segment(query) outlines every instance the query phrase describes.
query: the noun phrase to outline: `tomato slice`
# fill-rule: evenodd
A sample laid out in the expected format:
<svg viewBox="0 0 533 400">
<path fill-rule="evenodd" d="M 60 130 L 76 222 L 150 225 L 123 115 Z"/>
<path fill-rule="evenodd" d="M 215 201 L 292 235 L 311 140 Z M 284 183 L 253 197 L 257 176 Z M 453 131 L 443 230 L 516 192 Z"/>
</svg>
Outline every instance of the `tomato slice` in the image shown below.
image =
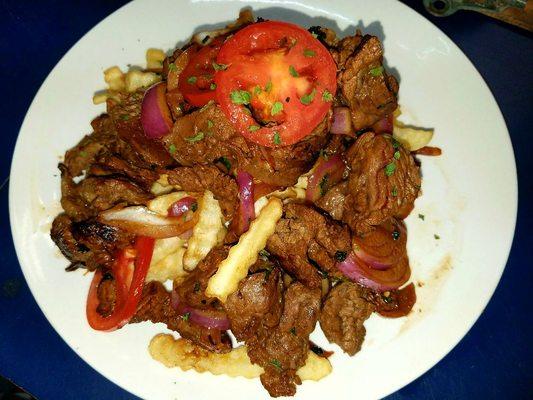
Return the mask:
<svg viewBox="0 0 533 400">
<path fill-rule="evenodd" d="M 111 315 L 104 317 L 98 313 L 97 309 L 99 304 L 97 292 L 103 277 L 101 269 L 96 271 L 90 286 L 86 308 L 87 319 L 90 326 L 95 330 L 110 331 L 116 330 L 126 324 L 134 314 L 141 296 L 145 279 L 152 257 L 154 245 L 154 238 L 140 236 L 136 239 L 134 249 L 129 248 L 121 251 L 118 255 L 112 269 L 115 283 L 115 294 L 116 299 L 113 311 Z M 134 270 L 129 266 L 134 259 Z"/>
<path fill-rule="evenodd" d="M 179 77 L 178 88 L 181 92 L 188 103 L 194 106 L 201 107 L 211 100 L 215 100 L 215 91 L 216 85 L 214 81 L 215 70 L 214 65 L 218 53 L 224 40 L 224 37 L 218 37 L 209 44 L 199 49 L 191 58 L 189 62 Z"/>
<path fill-rule="evenodd" d="M 222 45 L 217 57 L 217 64 L 228 67 L 217 71 L 215 76 L 217 101 L 225 114 L 241 134 L 248 139 L 263 146 L 274 147 L 294 144 L 311 133 L 327 114 L 336 92 L 336 65 L 327 49 L 307 31 L 297 25 L 276 21 L 268 21 L 250 25 L 239 31 Z"/>
</svg>

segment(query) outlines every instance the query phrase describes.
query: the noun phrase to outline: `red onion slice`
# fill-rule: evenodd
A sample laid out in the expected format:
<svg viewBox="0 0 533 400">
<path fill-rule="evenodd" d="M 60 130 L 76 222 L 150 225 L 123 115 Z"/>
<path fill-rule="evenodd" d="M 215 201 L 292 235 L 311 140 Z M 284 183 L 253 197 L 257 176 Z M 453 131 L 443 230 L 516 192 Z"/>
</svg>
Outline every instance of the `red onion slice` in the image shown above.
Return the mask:
<svg viewBox="0 0 533 400">
<path fill-rule="evenodd" d="M 145 135 L 149 138 L 158 138 L 167 134 L 173 126 L 173 122 L 170 113 L 166 100 L 166 84 L 163 82 L 159 82 L 151 87 L 145 92 L 141 107 L 141 122 Z"/>
<path fill-rule="evenodd" d="M 228 330 L 230 327 L 230 322 L 226 315 L 223 311 L 203 310 L 188 306 L 180 301 L 178 294 L 174 289 L 171 294 L 171 306 L 181 315 L 189 314 L 189 320 L 192 322 L 207 328 L 223 330 Z"/>
<path fill-rule="evenodd" d="M 319 158 L 318 164 L 311 175 L 309 176 L 307 189 L 306 190 L 306 199 L 313 202 L 319 199 L 332 186 L 341 180 L 343 175 L 345 166 L 340 155 L 336 154 L 327 159 L 323 158 Z"/>
<path fill-rule="evenodd" d="M 237 175 L 237 182 L 239 189 L 239 205 L 237 215 L 233 218 L 237 218 L 236 230 L 239 235 L 245 232 L 249 229 L 250 222 L 255 219 L 254 198 L 254 186 L 252 177 L 247 171 L 239 171 Z"/>
<path fill-rule="evenodd" d="M 332 124 L 330 130 L 332 134 L 348 135 L 353 136 L 353 134 L 350 111 L 348 107 L 334 107 L 333 110 Z"/>
<path fill-rule="evenodd" d="M 372 130 L 377 134 L 386 133 L 392 134 L 393 130 L 393 115 L 391 114 L 386 116 L 377 122 L 372 126 Z"/>
<path fill-rule="evenodd" d="M 185 213 L 193 209 L 195 204 L 197 205 L 197 200 L 189 195 L 178 200 L 171 205 L 168 210 L 168 217 L 177 217 L 181 216 Z"/>
<path fill-rule="evenodd" d="M 410 270 L 407 257 L 402 258 L 396 266 L 385 271 L 374 270 L 367 265 L 351 252 L 345 260 L 337 264 L 338 269 L 347 277 L 351 280 L 361 285 L 377 291 L 384 291 L 393 290 L 398 288 L 407 282 L 410 276 Z"/>
</svg>

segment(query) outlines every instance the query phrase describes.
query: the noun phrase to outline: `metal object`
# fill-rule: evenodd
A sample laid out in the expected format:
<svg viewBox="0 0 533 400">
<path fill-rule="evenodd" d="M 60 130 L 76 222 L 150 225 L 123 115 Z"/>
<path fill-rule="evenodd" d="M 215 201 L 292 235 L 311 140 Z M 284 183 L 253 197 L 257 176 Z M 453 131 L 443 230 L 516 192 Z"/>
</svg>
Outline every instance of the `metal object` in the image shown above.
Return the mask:
<svg viewBox="0 0 533 400">
<path fill-rule="evenodd" d="M 427 11 L 433 15 L 441 17 L 450 15 L 459 10 L 467 10 L 480 12 L 486 15 L 515 25 L 533 32 L 533 0 L 440 0 L 422 0 Z"/>
</svg>

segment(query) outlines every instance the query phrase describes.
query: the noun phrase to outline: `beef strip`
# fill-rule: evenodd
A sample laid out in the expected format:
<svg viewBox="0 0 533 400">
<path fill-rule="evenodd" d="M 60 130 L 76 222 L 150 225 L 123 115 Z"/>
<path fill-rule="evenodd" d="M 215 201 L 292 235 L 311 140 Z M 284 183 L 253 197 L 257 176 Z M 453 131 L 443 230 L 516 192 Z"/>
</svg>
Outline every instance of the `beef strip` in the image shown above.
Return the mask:
<svg viewBox="0 0 533 400">
<path fill-rule="evenodd" d="M 344 69 L 339 75 L 339 83 L 342 94 L 351 111 L 352 122 L 354 129 L 358 131 L 369 127 L 387 115 L 392 113 L 397 107 L 397 101 L 398 83 L 392 75 L 388 75 L 383 69 L 383 51 L 379 38 L 365 34 L 350 57 L 345 60 L 340 58 L 345 56 L 341 50 L 338 62 L 344 62 Z M 358 41 L 354 40 L 346 42 L 344 49 L 350 49 Z"/>
<path fill-rule="evenodd" d="M 136 323 L 144 321 L 150 321 L 156 323 L 160 322 L 166 324 L 169 329 L 177 331 L 182 337 L 190 340 L 204 348 L 210 351 L 221 353 L 229 352 L 232 347 L 231 340 L 225 331 L 214 329 L 205 328 L 190 321 L 185 319 L 172 308 L 170 294 L 160 282 L 153 281 L 145 285 L 142 296 L 137 307 L 137 311 L 130 321 L 130 323 Z"/>
<path fill-rule="evenodd" d="M 223 157 L 231 164 L 231 170 L 242 169 L 246 170 L 260 181 L 277 186 L 290 186 L 296 183 L 298 177 L 310 168 L 318 151 L 327 143 L 330 115 L 316 127 L 311 135 L 294 145 L 274 148 L 267 148 L 248 141 L 241 135 L 237 133 L 220 108 L 214 104 L 209 104 L 203 108 L 177 119 L 171 133 L 162 139 L 167 148 L 176 148 L 172 155 L 181 165 L 187 166 L 212 164 Z M 200 132 L 204 134 L 203 139 L 191 142 L 190 137 L 195 137 Z"/>
<path fill-rule="evenodd" d="M 321 283 L 321 275 L 319 271 L 313 264 L 318 265 L 320 269 L 333 274 L 338 273 L 334 267 L 336 261 L 335 256 L 337 252 L 349 252 L 351 248 L 349 229 L 331 220 L 313 208 L 300 204 L 290 203 L 284 206 L 284 215 L 277 224 L 275 233 L 268 239 L 267 250 L 279 259 L 284 270 L 306 285 L 313 288 L 319 287 Z"/>
<path fill-rule="evenodd" d="M 51 237 L 64 255 L 72 263 L 70 269 L 74 269 L 77 267 L 84 267 L 92 271 L 99 267 L 110 268 L 113 262 L 116 250 L 128 246 L 133 242 L 134 236 L 124 231 L 112 226 L 105 225 L 93 219 L 84 221 L 74 222 L 67 214 L 63 213 L 55 218 L 52 224 Z"/>
<path fill-rule="evenodd" d="M 371 132 L 367 132 L 361 136 L 347 152 L 347 162 L 350 169 L 348 180 L 348 194 L 345 200 L 342 218 L 353 230 L 359 234 L 369 231 L 375 225 L 379 225 L 392 217 L 405 218 L 411 211 L 419 192 L 421 181 L 419 168 L 410 153 L 397 144 L 387 135 L 377 135 Z"/>
<path fill-rule="evenodd" d="M 369 318 L 374 310 L 374 306 L 365 300 L 362 288 L 358 285 L 350 282 L 344 282 L 335 286 L 329 293 L 323 305 L 320 317 L 320 325 L 325 335 L 329 341 L 337 344 L 348 354 L 353 355 L 359 351 L 364 340 L 366 331 L 364 325 L 364 321 Z"/>
<path fill-rule="evenodd" d="M 167 171 L 168 180 L 171 185 L 178 185 L 183 190 L 187 192 L 198 192 L 202 193 L 206 190 L 210 190 L 219 202 L 226 220 L 232 219 L 238 203 L 238 189 L 235 180 L 222 172 L 214 166 L 201 165 L 193 167 L 178 167 Z"/>
</svg>

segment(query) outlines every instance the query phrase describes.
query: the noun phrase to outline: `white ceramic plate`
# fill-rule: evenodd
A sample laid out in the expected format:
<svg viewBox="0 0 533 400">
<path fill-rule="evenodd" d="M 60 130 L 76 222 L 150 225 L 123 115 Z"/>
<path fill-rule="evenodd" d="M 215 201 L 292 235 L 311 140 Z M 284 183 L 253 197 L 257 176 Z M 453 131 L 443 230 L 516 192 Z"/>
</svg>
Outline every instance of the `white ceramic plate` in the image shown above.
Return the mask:
<svg viewBox="0 0 533 400">
<path fill-rule="evenodd" d="M 152 399 L 205 399 L 215 394 L 218 399 L 256 399 L 268 397 L 258 380 L 235 379 L 165 368 L 149 358 L 147 346 L 152 335 L 164 331 L 163 326 L 146 323 L 128 326 L 112 334 L 92 331 L 86 322 L 84 305 L 90 278 L 81 272 L 64 273 L 66 262 L 49 238 L 50 223 L 60 210 L 60 194 L 57 164 L 66 150 L 91 131 L 89 122 L 104 109 L 92 106 L 92 92 L 103 88 L 102 70 L 110 65 L 144 64 L 145 49 L 151 47 L 169 49 L 186 40 L 194 31 L 233 20 L 241 8 L 250 5 L 264 18 L 289 20 L 306 26 L 322 25 L 352 34 L 355 26 L 383 38 L 387 64 L 401 79 L 400 101 L 405 122 L 435 128 L 434 144 L 445 152 L 440 158 L 423 157 L 423 194 L 416 202 L 416 209 L 408 219 L 409 237 L 408 248 L 415 281 L 423 285 L 417 289 L 419 300 L 409 318 L 387 320 L 374 316 L 367 322 L 368 334 L 362 351 L 353 358 L 345 356 L 337 347 L 327 344 L 320 332 L 313 333 L 313 338 L 336 354 L 331 358 L 334 372 L 321 382 L 306 382 L 298 388 L 297 399 L 344 398 L 378 398 L 394 392 L 428 370 L 456 345 L 483 311 L 502 274 L 513 237 L 517 203 L 517 188 L 514 158 L 506 126 L 496 103 L 485 83 L 467 58 L 444 34 L 422 17 L 399 2 L 351 0 L 324 2 L 319 0 L 243 2 L 235 1 L 161 1 L 156 4 L 147 0 L 130 3 L 100 23 L 79 41 L 56 66 L 41 87 L 28 112 L 19 135 L 12 166 L 10 192 L 10 218 L 17 252 L 25 277 L 39 305 L 51 324 L 77 354 L 106 377 L 136 395 Z"/>
</svg>

